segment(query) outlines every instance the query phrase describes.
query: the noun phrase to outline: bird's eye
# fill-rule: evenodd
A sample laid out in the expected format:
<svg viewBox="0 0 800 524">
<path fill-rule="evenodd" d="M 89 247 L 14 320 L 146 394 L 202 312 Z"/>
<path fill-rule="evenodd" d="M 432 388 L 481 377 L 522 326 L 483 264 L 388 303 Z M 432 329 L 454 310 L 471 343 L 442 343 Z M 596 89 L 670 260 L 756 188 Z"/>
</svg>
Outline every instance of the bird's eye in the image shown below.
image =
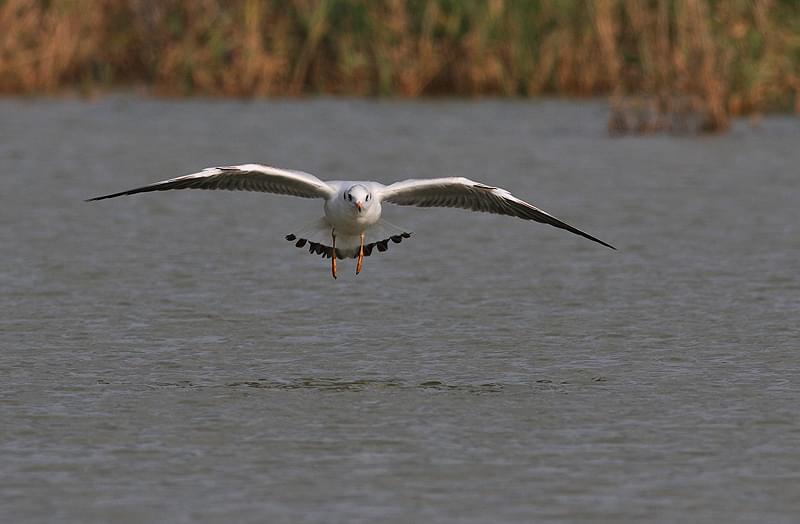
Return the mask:
<svg viewBox="0 0 800 524">
<path fill-rule="evenodd" d="M 370 196 L 371 195 L 367 194 L 365 200 L 368 201 L 370 200 Z"/>
<path fill-rule="evenodd" d="M 348 193 L 348 200 L 351 201 L 352 201 L 352 195 Z"/>
</svg>

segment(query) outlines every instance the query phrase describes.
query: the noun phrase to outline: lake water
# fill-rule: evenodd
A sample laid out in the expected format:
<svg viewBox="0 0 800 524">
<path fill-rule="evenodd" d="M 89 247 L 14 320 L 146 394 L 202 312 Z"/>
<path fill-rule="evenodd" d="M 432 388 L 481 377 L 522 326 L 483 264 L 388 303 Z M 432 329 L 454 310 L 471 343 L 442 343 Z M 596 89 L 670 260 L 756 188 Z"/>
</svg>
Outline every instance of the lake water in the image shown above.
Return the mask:
<svg viewBox="0 0 800 524">
<path fill-rule="evenodd" d="M 609 138 L 604 130 L 608 111 L 603 103 L 471 101 L 158 101 L 115 95 L 95 101 L 0 99 L 0 522 L 241 522 L 245 523 L 422 522 L 798 522 L 800 506 L 800 119 L 768 117 L 756 128 L 740 121 L 726 136 Z M 204 166 L 258 162 L 310 171 L 323 178 L 393 180 L 458 174 L 506 189 L 619 248 L 616 252 L 549 226 L 460 210 L 387 207 L 386 218 L 416 233 L 412 239 L 366 260 L 361 276 L 348 261 L 333 282 L 326 262 L 283 241 L 284 234 L 321 215 L 321 202 L 253 193 L 187 191 L 150 194 L 92 203 L 82 199 L 196 171 Z"/>
</svg>

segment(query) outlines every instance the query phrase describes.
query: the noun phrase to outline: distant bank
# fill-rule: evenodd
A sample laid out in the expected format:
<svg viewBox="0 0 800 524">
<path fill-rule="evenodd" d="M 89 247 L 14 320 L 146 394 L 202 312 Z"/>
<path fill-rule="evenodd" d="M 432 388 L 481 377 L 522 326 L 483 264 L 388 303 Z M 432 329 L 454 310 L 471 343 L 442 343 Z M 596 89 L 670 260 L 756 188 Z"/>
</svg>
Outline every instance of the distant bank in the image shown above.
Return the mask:
<svg viewBox="0 0 800 524">
<path fill-rule="evenodd" d="M 22 94 L 76 91 L 88 93 L 119 86 L 142 85 L 160 95 L 269 96 L 336 94 L 355 96 L 458 96 L 611 95 L 614 109 L 611 130 L 643 132 L 691 124 L 707 130 L 725 130 L 730 116 L 763 111 L 800 111 L 800 2 L 793 0 L 715 1 L 703 0 L 251 0 L 0 0 L 0 94 Z"/>
</svg>

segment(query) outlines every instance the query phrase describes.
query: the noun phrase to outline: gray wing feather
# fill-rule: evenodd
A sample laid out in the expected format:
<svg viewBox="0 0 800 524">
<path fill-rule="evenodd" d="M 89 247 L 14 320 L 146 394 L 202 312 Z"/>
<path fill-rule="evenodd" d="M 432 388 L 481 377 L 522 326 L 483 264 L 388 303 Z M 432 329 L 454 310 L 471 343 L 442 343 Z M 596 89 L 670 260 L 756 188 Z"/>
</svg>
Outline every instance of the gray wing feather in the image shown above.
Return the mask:
<svg viewBox="0 0 800 524">
<path fill-rule="evenodd" d="M 229 190 L 256 191 L 296 196 L 306 198 L 329 198 L 335 194 L 335 189 L 315 176 L 303 172 L 283 169 L 257 164 L 247 164 L 234 166 L 207 168 L 199 172 L 116 193 L 91 198 L 86 201 L 92 201 L 147 192 L 180 189 Z"/>
<path fill-rule="evenodd" d="M 381 200 L 396 204 L 423 207 L 452 207 L 511 216 L 546 224 L 569 231 L 613 249 L 611 245 L 572 226 L 520 199 L 503 189 L 484 185 L 463 177 L 451 177 L 434 179 L 406 180 L 386 186 L 381 190 Z"/>
</svg>

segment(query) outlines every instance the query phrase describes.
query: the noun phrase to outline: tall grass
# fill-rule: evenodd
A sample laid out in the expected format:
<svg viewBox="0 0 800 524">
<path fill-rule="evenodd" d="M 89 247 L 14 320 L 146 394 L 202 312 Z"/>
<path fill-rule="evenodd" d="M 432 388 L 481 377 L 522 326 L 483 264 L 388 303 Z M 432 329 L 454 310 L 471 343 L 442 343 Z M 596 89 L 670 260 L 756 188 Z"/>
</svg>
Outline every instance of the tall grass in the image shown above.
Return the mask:
<svg viewBox="0 0 800 524">
<path fill-rule="evenodd" d="M 579 96 L 610 94 L 615 111 L 610 126 L 617 131 L 643 131 L 681 127 L 691 120 L 710 131 L 727 128 L 729 115 L 768 110 L 800 110 L 800 2 L 791 0 L 185 0 L 0 0 L 0 93 L 44 93 L 72 89 L 87 92 L 118 86 L 143 85 L 162 95 L 280 96 L 324 93 L 355 95 L 480 95 L 525 96 L 548 94 Z"/>
</svg>

